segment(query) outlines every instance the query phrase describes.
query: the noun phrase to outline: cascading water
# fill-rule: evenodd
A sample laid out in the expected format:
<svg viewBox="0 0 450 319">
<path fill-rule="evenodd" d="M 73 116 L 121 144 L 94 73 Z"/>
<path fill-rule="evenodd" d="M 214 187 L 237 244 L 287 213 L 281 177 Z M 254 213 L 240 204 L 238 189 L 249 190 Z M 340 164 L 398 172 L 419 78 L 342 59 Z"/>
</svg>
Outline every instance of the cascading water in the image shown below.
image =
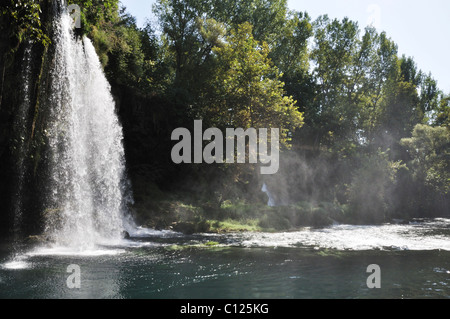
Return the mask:
<svg viewBox="0 0 450 319">
<path fill-rule="evenodd" d="M 267 187 L 266 183 L 264 183 L 261 190 L 263 192 L 268 196 L 268 201 L 267 205 L 270 207 L 276 207 L 275 200 L 270 192 Z"/>
<path fill-rule="evenodd" d="M 48 140 L 50 177 L 48 207 L 45 212 L 46 232 L 52 241 L 60 245 L 88 249 L 97 244 L 111 244 L 120 239 L 125 226 L 125 213 L 128 202 L 125 172 L 125 166 L 122 129 L 115 111 L 115 104 L 94 47 L 88 38 L 76 38 L 72 29 L 72 19 L 64 12 L 56 18 L 54 25 L 55 35 L 53 41 L 55 48 L 55 56 L 51 71 L 51 81 L 49 98 L 50 118 L 46 132 Z"/>
</svg>

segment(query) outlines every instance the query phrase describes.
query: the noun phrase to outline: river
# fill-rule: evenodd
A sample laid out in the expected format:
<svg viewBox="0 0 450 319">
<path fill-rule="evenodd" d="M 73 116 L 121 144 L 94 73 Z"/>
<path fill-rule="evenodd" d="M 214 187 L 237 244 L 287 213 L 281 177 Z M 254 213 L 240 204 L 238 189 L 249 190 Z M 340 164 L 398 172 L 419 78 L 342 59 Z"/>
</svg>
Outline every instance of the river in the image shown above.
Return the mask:
<svg viewBox="0 0 450 319">
<path fill-rule="evenodd" d="M 342 298 L 450 298 L 450 219 L 417 220 L 407 225 L 357 226 L 339 225 L 323 229 L 305 229 L 296 232 L 274 233 L 197 234 L 188 236 L 173 232 L 137 228 L 130 238 L 114 245 L 95 246 L 90 249 L 77 250 L 49 245 L 31 248 L 13 258 L 4 246 L 0 259 L 0 298 L 31 298 L 50 299 L 85 298 L 130 299 L 153 298 L 177 299 L 238 298 L 250 299 L 325 298 L 329 299 Z M 373 264 L 380 266 L 380 289 L 368 289 L 367 278 L 372 274 L 367 272 L 367 267 Z M 67 282 L 72 273 L 67 271 L 69 265 L 79 265 L 79 288 L 69 288 Z"/>
</svg>

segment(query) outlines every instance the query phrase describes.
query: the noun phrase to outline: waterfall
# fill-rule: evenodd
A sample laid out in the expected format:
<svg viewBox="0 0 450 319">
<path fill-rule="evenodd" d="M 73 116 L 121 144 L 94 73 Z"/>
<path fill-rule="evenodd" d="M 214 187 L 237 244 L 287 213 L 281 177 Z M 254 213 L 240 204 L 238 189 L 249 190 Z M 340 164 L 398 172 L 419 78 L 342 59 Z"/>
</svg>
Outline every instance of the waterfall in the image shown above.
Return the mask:
<svg viewBox="0 0 450 319">
<path fill-rule="evenodd" d="M 270 207 L 276 207 L 275 200 L 270 192 L 267 187 L 266 183 L 264 183 L 261 190 L 268 196 L 268 201 L 267 205 Z"/>
<path fill-rule="evenodd" d="M 50 239 L 59 245 L 82 248 L 89 248 L 97 244 L 111 244 L 121 239 L 125 224 L 126 209 L 129 202 L 126 179 L 122 129 L 115 111 L 115 104 L 99 60 L 91 41 L 87 37 L 80 38 L 75 37 L 72 27 L 73 20 L 64 12 L 56 17 L 54 24 L 55 35 L 52 41 L 55 48 L 55 55 L 51 67 L 49 96 L 47 101 L 50 114 L 47 128 L 44 132 L 48 140 L 49 188 L 47 208 L 44 213 L 45 221 L 45 229 Z"/>
</svg>

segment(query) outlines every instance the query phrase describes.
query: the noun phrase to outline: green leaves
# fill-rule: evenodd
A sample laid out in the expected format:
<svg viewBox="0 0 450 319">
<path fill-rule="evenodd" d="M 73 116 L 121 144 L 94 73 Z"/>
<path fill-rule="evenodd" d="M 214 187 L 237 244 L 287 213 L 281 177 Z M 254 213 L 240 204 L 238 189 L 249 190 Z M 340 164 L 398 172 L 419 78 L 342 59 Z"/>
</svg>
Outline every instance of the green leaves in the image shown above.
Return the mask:
<svg viewBox="0 0 450 319">
<path fill-rule="evenodd" d="M 2 8 L 2 24 L 10 31 L 9 37 L 17 39 L 19 44 L 25 37 L 41 43 L 46 47 L 50 42 L 50 40 L 43 30 L 40 15 L 42 13 L 39 2 L 31 0 L 4 0 L 9 2 Z"/>
<path fill-rule="evenodd" d="M 446 126 L 444 127 L 450 128 L 450 95 L 447 96 L 441 95 L 440 98 L 435 114 L 433 115 L 434 119 L 434 124 L 437 125 Z"/>
<path fill-rule="evenodd" d="M 117 23 L 119 20 L 119 0 L 68 0 L 67 3 L 68 5 L 75 4 L 79 6 L 81 10 L 81 18 L 82 22 L 81 27 L 81 34 L 88 34 L 92 32 L 94 27 L 98 28 L 107 21 Z"/>
<path fill-rule="evenodd" d="M 270 52 L 267 42 L 260 43 L 252 36 L 252 26 L 248 23 L 244 23 L 230 33 L 226 40 L 227 44 L 222 47 L 216 47 L 212 50 L 217 57 L 217 67 L 213 86 L 215 91 L 215 98 L 211 100 L 212 106 L 205 108 L 205 116 L 212 119 L 218 127 L 267 128 L 272 127 L 281 129 L 281 139 L 285 147 L 289 145 L 289 132 L 301 127 L 303 123 L 303 116 L 298 110 L 292 97 L 285 96 L 284 83 L 280 81 L 281 74 L 268 57 Z"/>
<path fill-rule="evenodd" d="M 347 189 L 349 199 L 349 203 L 354 215 L 354 219 L 367 223 L 381 223 L 386 221 L 386 217 L 390 209 L 390 202 L 392 195 L 391 193 L 394 188 L 397 172 L 400 168 L 405 166 L 399 161 L 396 162 L 390 161 L 387 153 L 378 150 L 369 154 L 361 155 L 360 159 L 361 165 L 352 172 L 352 179 L 350 184 Z"/>
<path fill-rule="evenodd" d="M 450 194 L 450 131 L 444 127 L 435 127 L 419 124 L 414 128 L 411 138 L 406 138 L 401 140 L 401 144 L 406 150 L 410 156 L 411 160 L 409 164 L 414 170 L 414 175 L 416 179 L 431 187 L 438 193 L 446 194 Z"/>
</svg>

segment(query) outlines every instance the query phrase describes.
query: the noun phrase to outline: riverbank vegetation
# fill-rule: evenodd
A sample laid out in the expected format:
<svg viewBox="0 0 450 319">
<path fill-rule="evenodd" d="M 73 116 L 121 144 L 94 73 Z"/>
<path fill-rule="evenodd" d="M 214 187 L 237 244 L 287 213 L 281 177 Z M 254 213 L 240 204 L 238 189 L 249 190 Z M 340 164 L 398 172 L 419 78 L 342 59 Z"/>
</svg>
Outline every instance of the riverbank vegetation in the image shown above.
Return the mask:
<svg viewBox="0 0 450 319">
<path fill-rule="evenodd" d="M 118 0 L 69 0 L 82 8 L 82 27 L 76 34 L 92 38 L 111 87 L 123 127 L 128 171 L 134 196 L 134 204 L 130 209 L 137 222 L 151 227 L 179 230 L 184 232 L 254 230 L 287 230 L 304 226 L 326 226 L 335 222 L 364 224 L 419 217 L 448 216 L 450 199 L 450 96 L 441 90 L 432 75 L 422 72 L 411 56 L 399 56 L 395 39 L 371 27 L 362 29 L 350 17 L 340 20 L 324 15 L 313 21 L 307 12 L 290 11 L 285 0 L 157 0 L 154 9 L 155 19 L 141 28 Z M 29 39 L 41 48 L 35 56 L 33 86 L 38 91 L 52 32 L 50 0 L 21 0 L 2 3 L 0 24 L 1 28 L 0 159 L 1 165 L 2 225 L 11 225 L 14 171 L 7 171 L 14 161 L 14 116 L 20 100 L 16 89 L 24 47 Z M 204 127 L 281 128 L 280 171 L 273 176 L 262 176 L 253 164 L 224 165 L 190 164 L 176 166 L 171 160 L 171 132 L 178 127 L 192 128 L 195 119 L 202 119 Z M 45 120 L 45 114 L 39 112 L 38 97 L 34 95 L 36 121 L 30 124 L 25 139 L 39 145 L 39 123 Z M 46 164 L 37 147 L 28 178 L 35 187 L 39 187 L 39 167 Z M 269 208 L 267 194 L 261 191 L 264 182 L 277 206 Z M 29 223 L 37 223 L 40 217 L 31 217 Z M 31 210 L 40 210 L 35 202 Z"/>
</svg>

